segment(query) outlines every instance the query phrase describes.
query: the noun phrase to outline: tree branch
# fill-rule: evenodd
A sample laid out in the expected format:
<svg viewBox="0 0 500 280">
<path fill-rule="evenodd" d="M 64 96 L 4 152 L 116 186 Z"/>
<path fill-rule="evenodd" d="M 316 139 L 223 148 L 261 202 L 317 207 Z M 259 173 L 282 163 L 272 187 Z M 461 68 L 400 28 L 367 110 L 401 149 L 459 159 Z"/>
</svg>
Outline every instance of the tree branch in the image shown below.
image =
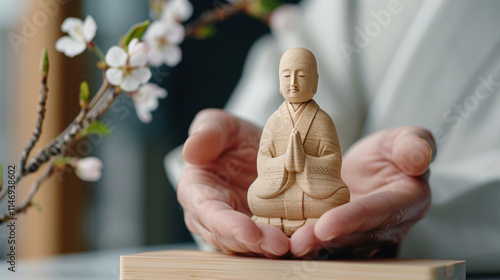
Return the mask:
<svg viewBox="0 0 500 280">
<path fill-rule="evenodd" d="M 41 183 L 48 179 L 53 172 L 54 160 L 52 160 L 50 164 L 47 167 L 42 175 L 35 181 L 30 190 L 21 204 L 17 206 L 15 210 L 15 214 L 25 212 L 28 207 L 31 206 L 31 201 L 34 196 L 40 187 Z M 1 224 L 8 221 L 9 217 L 12 217 L 10 216 L 8 211 L 7 213 L 0 217 L 0 224 Z"/>
<path fill-rule="evenodd" d="M 228 18 L 229 17 L 239 13 L 243 11 L 245 7 L 245 1 L 239 1 L 235 4 L 228 4 L 219 6 L 215 9 L 203 12 L 197 19 L 190 23 L 185 26 L 185 38 L 195 37 L 196 32 L 199 28 L 207 25 L 208 24 L 220 22 Z"/>
<path fill-rule="evenodd" d="M 75 139 L 77 135 L 87 127 L 90 123 L 85 117 L 89 116 L 92 111 L 99 112 L 91 119 L 95 120 L 104 113 L 102 108 L 109 108 L 108 99 L 104 102 L 100 102 L 106 94 L 105 94 L 109 89 L 113 88 L 104 77 L 101 87 L 89 104 L 89 110 L 82 110 L 70 125 L 58 136 L 47 145 L 35 156 L 30 160 L 27 169 L 17 178 L 18 182 L 22 177 L 39 169 L 41 165 L 48 161 L 53 157 L 59 154 Z M 113 98 L 111 102 L 115 99 Z"/>
<path fill-rule="evenodd" d="M 46 103 L 48 95 L 48 88 L 47 84 L 48 72 L 48 59 L 47 54 L 45 49 L 42 56 L 42 64 L 41 75 L 42 73 L 41 86 L 39 96 L 38 110 L 37 117 L 34 130 L 27 144 L 23 150 L 19 162 L 20 170 L 20 174 L 24 173 L 26 168 L 25 167 L 26 161 L 31 151 L 39 139 L 42 132 L 43 121 L 44 121 L 46 110 Z"/>
</svg>

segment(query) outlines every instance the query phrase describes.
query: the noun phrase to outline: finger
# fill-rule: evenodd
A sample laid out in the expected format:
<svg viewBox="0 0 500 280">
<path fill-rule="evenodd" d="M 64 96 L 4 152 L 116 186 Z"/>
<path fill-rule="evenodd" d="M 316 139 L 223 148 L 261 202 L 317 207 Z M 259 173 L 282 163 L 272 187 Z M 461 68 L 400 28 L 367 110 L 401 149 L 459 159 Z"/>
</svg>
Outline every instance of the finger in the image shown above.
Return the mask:
<svg viewBox="0 0 500 280">
<path fill-rule="evenodd" d="M 244 245 L 233 240 L 228 240 L 221 236 L 216 235 L 202 227 L 199 228 L 200 235 L 204 241 L 209 243 L 215 248 L 225 252 L 232 253 L 236 252 L 241 253 L 246 253 L 253 252 L 252 250 Z M 255 252 L 258 253 L 260 252 Z"/>
<path fill-rule="evenodd" d="M 198 113 L 192 123 L 189 130 L 189 137 L 186 141 L 182 151 L 183 157 L 187 162 L 195 164 L 203 164 L 211 162 L 221 154 L 225 148 L 228 140 L 230 136 L 235 134 L 237 127 L 235 119 L 228 114 L 221 110 L 211 109 L 207 109 Z"/>
<path fill-rule="evenodd" d="M 289 252 L 290 248 L 290 240 L 282 231 L 277 228 L 273 226 L 261 224 L 255 224 L 261 230 L 262 236 L 261 241 L 259 245 L 260 249 L 265 253 L 267 253 L 273 256 L 281 256 Z"/>
<path fill-rule="evenodd" d="M 275 255 L 281 255 L 287 253 L 289 248 L 288 238 L 280 231 L 276 228 L 269 226 L 257 225 L 246 215 L 233 209 L 229 203 L 227 197 L 220 190 L 199 184 L 190 184 L 191 192 L 189 199 L 178 199 L 185 210 L 189 214 L 186 220 L 189 227 L 192 232 L 200 234 L 213 245 L 219 244 L 219 249 L 230 248 L 234 251 L 239 252 L 246 252 L 267 253 Z M 178 194 L 180 197 L 184 197 L 184 189 L 179 189 Z M 209 195 L 204 194 L 207 188 L 211 189 Z"/>
<path fill-rule="evenodd" d="M 317 238 L 314 233 L 314 225 L 306 226 L 296 231 L 290 240 L 290 244 L 292 254 L 298 257 L 305 258 L 311 258 L 318 259 L 318 257 L 325 258 L 325 254 L 333 256 L 342 253 L 347 253 L 339 248 L 351 247 L 360 249 L 353 249 L 350 253 L 359 255 L 357 251 L 362 251 L 366 254 L 360 256 L 365 257 L 369 257 L 370 252 L 374 249 L 383 244 L 398 244 L 401 240 L 404 234 L 411 225 L 408 223 L 403 223 L 389 229 L 379 230 L 375 230 L 364 232 L 355 232 L 345 235 L 343 235 L 328 241 L 322 241 Z"/>
<path fill-rule="evenodd" d="M 429 162 L 436 154 L 436 145 L 430 132 L 422 128 L 411 126 L 405 126 L 381 131 L 368 136 L 359 141 L 351 147 L 343 158 L 342 173 L 342 177 L 345 183 L 350 187 L 354 187 L 358 193 L 353 195 L 353 198 L 360 194 L 366 194 L 386 184 L 388 180 L 391 181 L 397 178 L 403 178 L 407 176 L 417 176 L 423 174 L 428 170 Z"/>
<path fill-rule="evenodd" d="M 388 229 L 406 221 L 415 221 L 422 218 L 427 211 L 430 204 L 430 190 L 427 182 L 418 178 L 410 177 L 402 181 L 393 182 L 388 188 L 391 191 L 380 192 L 352 201 L 348 203 L 332 209 L 322 215 L 315 225 L 314 232 L 317 238 L 322 241 L 329 241 L 337 237 L 355 232 L 363 232 L 375 229 Z"/>
<path fill-rule="evenodd" d="M 253 252 L 264 252 L 276 255 L 282 255 L 288 252 L 289 246 L 288 238 L 280 231 L 276 228 L 271 226 L 256 224 L 247 216 L 242 213 L 233 210 L 217 201 L 211 201 L 201 206 L 199 218 L 206 222 L 204 226 L 216 235 L 224 237 L 229 242 L 234 242 L 242 244 L 248 248 Z"/>
<path fill-rule="evenodd" d="M 190 232 L 197 235 L 201 235 L 200 231 L 198 229 L 196 221 L 194 221 L 193 217 L 190 212 L 184 211 L 184 219 L 186 226 Z"/>
<path fill-rule="evenodd" d="M 315 224 L 310 224 L 299 229 L 290 237 L 290 245 L 292 254 L 298 257 L 312 257 L 316 258 L 320 250 L 327 248 L 332 250 L 352 245 L 353 246 L 360 246 L 365 244 L 369 240 L 374 241 L 370 237 L 375 235 L 380 238 L 376 241 L 388 239 L 384 239 L 388 233 L 380 231 L 382 233 L 373 234 L 371 232 L 356 232 L 340 236 L 331 240 L 323 241 L 317 238 L 314 232 Z"/>
<path fill-rule="evenodd" d="M 212 162 L 222 154 L 227 149 L 237 146 L 252 137 L 257 137 L 256 142 L 260 136 L 260 129 L 247 122 L 237 118 L 222 110 L 216 109 L 206 109 L 197 114 L 189 130 L 189 137 L 185 142 L 182 154 L 185 160 L 189 163 L 200 165 Z"/>
<path fill-rule="evenodd" d="M 319 239 L 317 239 L 314 233 L 314 224 L 308 224 L 298 229 L 290 238 L 290 249 L 291 253 L 295 256 L 300 257 L 307 255 L 322 243 Z"/>
<path fill-rule="evenodd" d="M 246 231 L 253 235 L 250 241 L 245 239 L 247 236 L 241 236 L 236 229 L 235 233 L 224 227 L 242 227 L 241 222 L 245 223 L 246 218 L 252 223 L 254 223 L 246 216 L 232 215 L 228 213 L 219 213 L 224 217 L 230 216 L 232 220 L 231 223 L 224 224 L 216 228 L 208 226 L 203 217 L 200 217 L 199 213 L 190 213 L 188 219 L 190 221 L 190 230 L 194 233 L 201 235 L 204 240 L 220 250 L 228 252 L 242 252 L 240 253 L 251 252 L 262 253 L 259 245 L 262 235 L 260 231 L 257 227 L 247 229 Z M 256 225 L 248 223 L 251 227 Z M 238 213 L 237 211 L 231 210 L 230 211 Z"/>
<path fill-rule="evenodd" d="M 398 130 L 399 134 L 394 139 L 392 146 L 392 159 L 398 168 L 406 174 L 412 176 L 417 176 L 422 174 L 427 170 L 429 165 L 436 153 L 436 145 L 431 133 L 423 128 L 415 127 L 406 127 Z"/>
<path fill-rule="evenodd" d="M 226 252 L 253 253 L 262 254 L 267 257 L 280 256 L 286 254 L 289 250 L 289 239 L 278 229 L 269 225 L 254 224 L 259 232 L 257 235 L 261 237 L 256 241 L 249 242 L 245 237 L 237 234 L 229 237 L 212 232 L 209 227 L 201 224 L 199 219 L 196 219 L 197 221 L 193 223 L 195 230 L 205 240 L 211 244 L 216 248 Z"/>
<path fill-rule="evenodd" d="M 178 199 L 185 212 L 191 214 L 194 220 L 210 231 L 218 235 L 227 237 L 238 236 L 248 240 L 248 242 L 257 242 L 260 238 L 258 229 L 248 216 L 235 210 L 229 195 L 225 189 L 213 187 L 202 183 L 189 183 L 185 184 L 183 180 L 179 182 L 178 194 Z"/>
<path fill-rule="evenodd" d="M 327 253 L 333 250 L 347 246 L 353 243 L 359 237 L 357 233 L 353 234 L 345 235 L 335 239 L 328 241 L 322 241 L 317 238 L 314 232 L 314 225 L 312 224 L 303 227 L 296 231 L 292 236 L 290 240 L 290 245 L 292 254 L 298 257 L 305 258 L 324 258 L 324 248 L 328 249 Z M 334 253 L 333 251 L 330 253 Z"/>
</svg>

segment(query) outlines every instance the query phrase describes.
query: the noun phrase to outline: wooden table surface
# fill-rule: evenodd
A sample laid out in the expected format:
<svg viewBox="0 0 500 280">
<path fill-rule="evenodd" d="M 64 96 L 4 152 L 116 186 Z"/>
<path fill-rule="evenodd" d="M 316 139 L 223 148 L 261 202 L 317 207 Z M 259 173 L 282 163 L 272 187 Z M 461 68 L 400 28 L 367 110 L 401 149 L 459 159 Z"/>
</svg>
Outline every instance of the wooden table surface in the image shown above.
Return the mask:
<svg viewBox="0 0 500 280">
<path fill-rule="evenodd" d="M 27 279 L 37 280 L 42 279 L 49 279 L 58 280 L 62 279 L 69 280 L 73 279 L 90 280 L 119 280 L 120 262 L 120 256 L 130 254 L 162 250 L 195 250 L 197 246 L 193 243 L 176 244 L 116 249 L 75 254 L 61 255 L 43 258 L 18 260 L 16 267 L 18 269 L 15 274 L 7 270 L 7 265 L 3 259 L 0 263 L 0 279 L 10 280 Z M 490 277 L 472 278 L 468 277 L 467 279 L 496 280 L 500 280 L 500 277 Z"/>
</svg>

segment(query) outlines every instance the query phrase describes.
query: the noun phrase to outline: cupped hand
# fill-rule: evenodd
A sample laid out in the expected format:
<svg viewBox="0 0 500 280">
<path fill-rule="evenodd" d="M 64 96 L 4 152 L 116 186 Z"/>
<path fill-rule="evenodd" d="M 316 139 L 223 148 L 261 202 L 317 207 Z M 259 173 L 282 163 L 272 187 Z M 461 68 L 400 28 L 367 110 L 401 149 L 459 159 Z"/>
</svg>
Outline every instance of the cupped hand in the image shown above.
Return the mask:
<svg viewBox="0 0 500 280">
<path fill-rule="evenodd" d="M 431 196 L 428 181 L 428 166 L 436 152 L 435 142 L 430 132 L 418 127 L 399 127 L 378 132 L 363 138 L 351 147 L 345 156 L 342 167 L 342 178 L 351 191 L 351 202 L 332 209 L 322 215 L 316 223 L 301 228 L 292 235 L 290 241 L 292 255 L 304 257 L 318 257 L 319 249 L 329 248 L 333 252 L 339 248 L 376 248 L 368 252 L 376 253 L 379 245 L 388 244 L 399 244 L 413 224 L 424 217 L 430 205 Z"/>
<path fill-rule="evenodd" d="M 266 225 L 256 224 L 250 219 L 251 215 L 247 202 L 247 193 L 249 185 L 256 179 L 256 157 L 261 133 L 260 129 L 221 110 L 209 109 L 201 112 L 196 116 L 190 128 L 189 137 L 183 147 L 183 157 L 187 163 L 179 180 L 177 192 L 179 201 L 184 210 L 184 216 L 186 224 L 189 230 L 198 235 L 218 249 L 229 252 L 254 253 L 270 257 L 284 255 L 290 250 L 289 239 L 277 228 Z"/>
</svg>

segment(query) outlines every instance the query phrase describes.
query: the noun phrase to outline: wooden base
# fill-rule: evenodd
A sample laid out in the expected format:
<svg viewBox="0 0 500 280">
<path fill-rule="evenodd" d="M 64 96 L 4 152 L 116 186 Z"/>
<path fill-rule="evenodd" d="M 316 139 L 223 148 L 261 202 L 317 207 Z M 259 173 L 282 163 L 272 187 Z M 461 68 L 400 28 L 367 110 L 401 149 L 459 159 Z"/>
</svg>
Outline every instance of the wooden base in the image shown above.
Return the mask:
<svg viewBox="0 0 500 280">
<path fill-rule="evenodd" d="M 150 279 L 154 280 L 163 279 L 226 279 L 230 280 L 257 279 L 261 280 L 276 279 L 290 280 L 317 279 L 368 279 L 372 280 L 381 279 L 465 279 L 465 261 L 449 260 L 388 259 L 319 261 L 309 260 L 269 259 L 226 254 L 227 253 L 178 250 L 170 250 L 121 256 L 120 273 L 120 280 L 136 279 Z"/>
</svg>

